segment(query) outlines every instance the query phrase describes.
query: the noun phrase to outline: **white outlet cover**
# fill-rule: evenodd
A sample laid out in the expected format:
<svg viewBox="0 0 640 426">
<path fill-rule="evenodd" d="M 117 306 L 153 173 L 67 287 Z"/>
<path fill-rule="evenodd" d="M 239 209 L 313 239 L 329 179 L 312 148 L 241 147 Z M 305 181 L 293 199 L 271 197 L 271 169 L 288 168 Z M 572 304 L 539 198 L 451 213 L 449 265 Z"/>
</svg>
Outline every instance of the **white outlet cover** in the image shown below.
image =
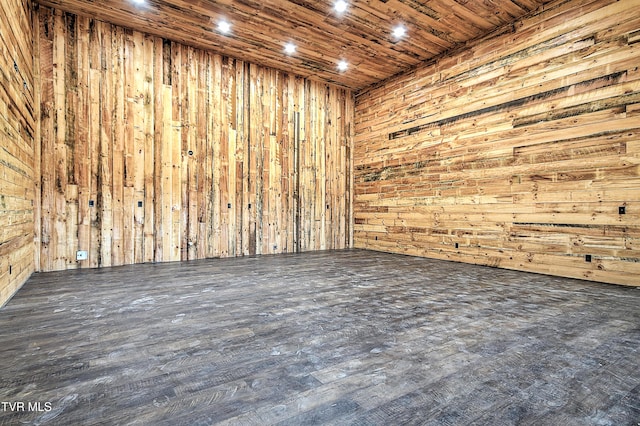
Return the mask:
<svg viewBox="0 0 640 426">
<path fill-rule="evenodd" d="M 86 251 L 77 251 L 76 254 L 76 260 L 80 261 L 83 260 L 87 260 L 88 258 L 88 252 Z"/>
</svg>

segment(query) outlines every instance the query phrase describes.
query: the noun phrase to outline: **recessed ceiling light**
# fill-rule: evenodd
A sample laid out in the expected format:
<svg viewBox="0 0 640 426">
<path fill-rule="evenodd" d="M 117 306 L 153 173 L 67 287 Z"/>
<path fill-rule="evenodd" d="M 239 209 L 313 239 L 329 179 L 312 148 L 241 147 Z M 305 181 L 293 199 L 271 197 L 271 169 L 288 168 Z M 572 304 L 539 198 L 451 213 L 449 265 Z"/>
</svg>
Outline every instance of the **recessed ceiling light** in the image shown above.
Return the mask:
<svg viewBox="0 0 640 426">
<path fill-rule="evenodd" d="M 231 24 L 225 20 L 221 20 L 218 24 L 218 29 L 221 33 L 226 34 L 230 32 L 231 28 Z"/>
<path fill-rule="evenodd" d="M 394 28 L 392 33 L 395 38 L 399 38 L 403 37 L 406 33 L 406 29 L 404 26 L 400 25 L 399 25 Z"/>
<path fill-rule="evenodd" d="M 337 0 L 334 4 L 334 8 L 338 13 L 342 13 L 346 11 L 348 5 L 346 1 L 342 0 Z"/>
<path fill-rule="evenodd" d="M 342 60 L 338 63 L 337 67 L 339 71 L 346 71 L 348 67 L 348 63 L 346 61 Z"/>
<path fill-rule="evenodd" d="M 284 48 L 286 54 L 290 55 L 296 52 L 296 45 L 290 42 L 286 44 Z"/>
</svg>

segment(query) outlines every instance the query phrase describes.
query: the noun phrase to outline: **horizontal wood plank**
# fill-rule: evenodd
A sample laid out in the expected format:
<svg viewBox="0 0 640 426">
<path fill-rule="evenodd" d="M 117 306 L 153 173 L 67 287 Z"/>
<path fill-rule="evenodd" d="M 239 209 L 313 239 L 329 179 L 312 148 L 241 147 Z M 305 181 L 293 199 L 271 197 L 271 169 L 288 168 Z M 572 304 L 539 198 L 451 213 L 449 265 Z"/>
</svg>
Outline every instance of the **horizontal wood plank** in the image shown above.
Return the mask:
<svg viewBox="0 0 640 426">
<path fill-rule="evenodd" d="M 39 108 L 38 90 L 34 90 L 35 79 L 34 70 L 34 49 L 32 43 L 31 2 L 26 0 L 13 0 L 2 3 L 0 7 L 0 137 L 2 144 L 0 151 L 0 307 L 21 287 L 34 270 L 34 223 L 37 207 L 35 183 L 38 165 L 35 160 L 38 131 L 37 121 Z"/>
<path fill-rule="evenodd" d="M 586 2 L 557 2 L 515 24 L 515 33 L 478 40 L 464 51 L 394 78 L 356 96 L 354 232 L 355 246 L 359 247 L 622 284 L 638 285 L 640 258 L 636 245 L 640 237 L 640 147 L 637 143 L 640 127 L 636 111 L 640 92 L 638 65 L 640 51 L 633 38 L 640 25 L 636 1 L 616 2 L 602 0 Z"/>
</svg>

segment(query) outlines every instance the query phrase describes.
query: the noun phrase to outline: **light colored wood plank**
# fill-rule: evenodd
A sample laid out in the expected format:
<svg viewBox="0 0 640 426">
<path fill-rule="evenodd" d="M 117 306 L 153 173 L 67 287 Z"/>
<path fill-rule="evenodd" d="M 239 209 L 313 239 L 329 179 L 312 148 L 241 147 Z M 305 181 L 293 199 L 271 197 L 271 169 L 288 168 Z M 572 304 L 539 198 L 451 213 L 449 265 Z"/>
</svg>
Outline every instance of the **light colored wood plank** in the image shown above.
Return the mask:
<svg viewBox="0 0 640 426">
<path fill-rule="evenodd" d="M 47 251 L 56 240 L 52 237 L 51 222 L 42 219 L 42 215 L 49 210 L 51 203 L 59 199 L 59 193 L 55 191 L 54 181 L 43 186 L 37 180 L 42 172 L 49 178 L 54 171 L 47 167 L 43 172 L 40 160 L 40 137 L 52 129 L 54 116 L 49 103 L 42 106 L 41 88 L 46 90 L 49 96 L 53 96 L 54 81 L 52 71 L 41 76 L 39 70 L 34 72 L 34 67 L 41 62 L 48 64 L 53 62 L 53 47 L 50 39 L 44 38 L 43 43 L 51 54 L 40 61 L 38 54 L 41 48 L 40 44 L 33 44 L 32 25 L 39 25 L 39 18 L 31 15 L 31 2 L 20 0 L 3 3 L 0 9 L 0 67 L 2 74 L 0 81 L 0 136 L 2 142 L 0 157 L 0 270 L 0 306 L 4 305 L 7 301 L 23 284 L 36 269 L 40 270 L 43 262 L 37 244 L 46 245 Z M 36 125 L 42 115 L 44 130 Z M 47 148 L 53 148 L 58 140 L 53 139 Z"/>
<path fill-rule="evenodd" d="M 540 0 L 462 3 L 451 0 L 432 0 L 426 5 L 420 2 L 357 2 L 349 5 L 348 13 L 335 16 L 327 2 L 294 3 L 282 0 L 273 0 L 261 5 L 229 1 L 213 2 L 191 2 L 187 0 L 169 0 L 145 6 L 149 13 L 142 13 L 138 6 L 113 0 L 90 2 L 79 0 L 38 0 L 41 4 L 66 10 L 84 16 L 93 16 L 105 21 L 170 39 L 177 42 L 241 59 L 315 80 L 331 81 L 354 90 L 362 89 L 408 68 L 415 66 L 495 30 L 508 31 L 513 20 L 533 11 L 550 0 Z M 233 36 L 222 38 L 211 34 L 212 26 L 211 17 L 225 16 L 234 21 Z M 397 41 L 389 35 L 390 25 L 399 20 L 407 21 L 409 36 Z M 296 55 L 283 55 L 283 43 L 293 37 L 298 47 Z M 340 72 L 335 65 L 346 55 L 352 65 L 348 72 Z M 497 48 L 509 48 L 508 44 Z"/>
<path fill-rule="evenodd" d="M 640 237 L 640 218 L 636 213 L 640 181 L 640 160 L 637 142 L 640 125 L 634 111 L 640 91 L 637 69 L 640 52 L 626 41 L 628 34 L 640 25 L 640 18 L 632 12 L 635 2 L 567 2 L 525 19 L 515 27 L 515 32 L 477 41 L 466 50 L 390 80 L 359 95 L 356 101 L 354 246 L 381 250 L 623 284 L 634 284 L 639 255 L 633 243 Z M 592 255 L 595 261 L 585 264 L 584 255 Z M 626 207 L 625 214 L 619 214 L 619 207 Z M 616 228 L 615 236 L 606 234 Z"/>
<path fill-rule="evenodd" d="M 52 112 L 42 120 L 42 148 L 57 147 L 56 155 L 42 160 L 42 236 L 40 248 L 42 270 L 63 269 L 75 264 L 75 249 L 88 244 L 89 261 L 79 265 L 96 267 L 133 263 L 296 251 L 296 214 L 306 218 L 300 227 L 304 234 L 303 250 L 342 247 L 335 235 L 347 221 L 348 203 L 341 194 L 351 185 L 338 164 L 348 164 L 346 156 L 352 140 L 352 128 L 341 123 L 353 121 L 353 96 L 349 91 L 189 47 L 87 18 L 75 18 L 41 7 L 38 22 L 42 76 L 42 104 Z M 300 151 L 300 172 L 296 169 L 292 112 L 302 112 Z M 74 89 L 53 86 L 69 80 L 72 73 L 79 82 Z M 45 33 L 45 20 L 56 18 L 59 29 Z M 64 123 L 73 123 L 74 143 L 70 145 Z M 77 195 L 70 199 L 65 192 L 68 185 L 77 185 Z M 296 202 L 296 180 L 304 190 L 301 203 Z M 68 45 L 74 46 L 72 62 L 62 53 Z M 24 161 L 31 158 L 16 146 L 13 152 Z M 67 31 L 66 20 L 74 23 L 78 31 Z M 56 67 L 54 80 L 54 60 L 66 61 L 64 66 Z"/>
</svg>

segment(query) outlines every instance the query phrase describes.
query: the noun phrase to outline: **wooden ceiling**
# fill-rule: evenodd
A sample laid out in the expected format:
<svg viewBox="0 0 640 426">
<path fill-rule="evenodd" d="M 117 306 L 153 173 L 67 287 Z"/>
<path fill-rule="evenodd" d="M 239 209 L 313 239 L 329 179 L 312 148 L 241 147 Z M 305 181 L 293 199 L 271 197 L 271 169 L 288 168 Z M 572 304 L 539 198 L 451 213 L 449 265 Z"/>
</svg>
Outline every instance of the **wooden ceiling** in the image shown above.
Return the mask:
<svg viewBox="0 0 640 426">
<path fill-rule="evenodd" d="M 359 90 L 493 31 L 520 18 L 550 0 L 347 0 L 347 10 L 342 13 L 335 12 L 333 0 L 145 0 L 141 6 L 132 0 L 35 0 L 40 4 L 152 34 L 196 47 L 211 50 L 221 54 L 294 73 L 301 76 L 332 83 L 355 90 Z M 222 35 L 217 28 L 220 19 L 226 19 L 232 26 L 229 35 Z M 406 27 L 406 35 L 396 40 L 391 31 L 398 25 Z M 284 53 L 284 45 L 289 42 L 294 43 L 298 48 L 292 56 Z M 349 63 L 346 71 L 338 71 L 337 64 L 341 59 Z"/>
</svg>

